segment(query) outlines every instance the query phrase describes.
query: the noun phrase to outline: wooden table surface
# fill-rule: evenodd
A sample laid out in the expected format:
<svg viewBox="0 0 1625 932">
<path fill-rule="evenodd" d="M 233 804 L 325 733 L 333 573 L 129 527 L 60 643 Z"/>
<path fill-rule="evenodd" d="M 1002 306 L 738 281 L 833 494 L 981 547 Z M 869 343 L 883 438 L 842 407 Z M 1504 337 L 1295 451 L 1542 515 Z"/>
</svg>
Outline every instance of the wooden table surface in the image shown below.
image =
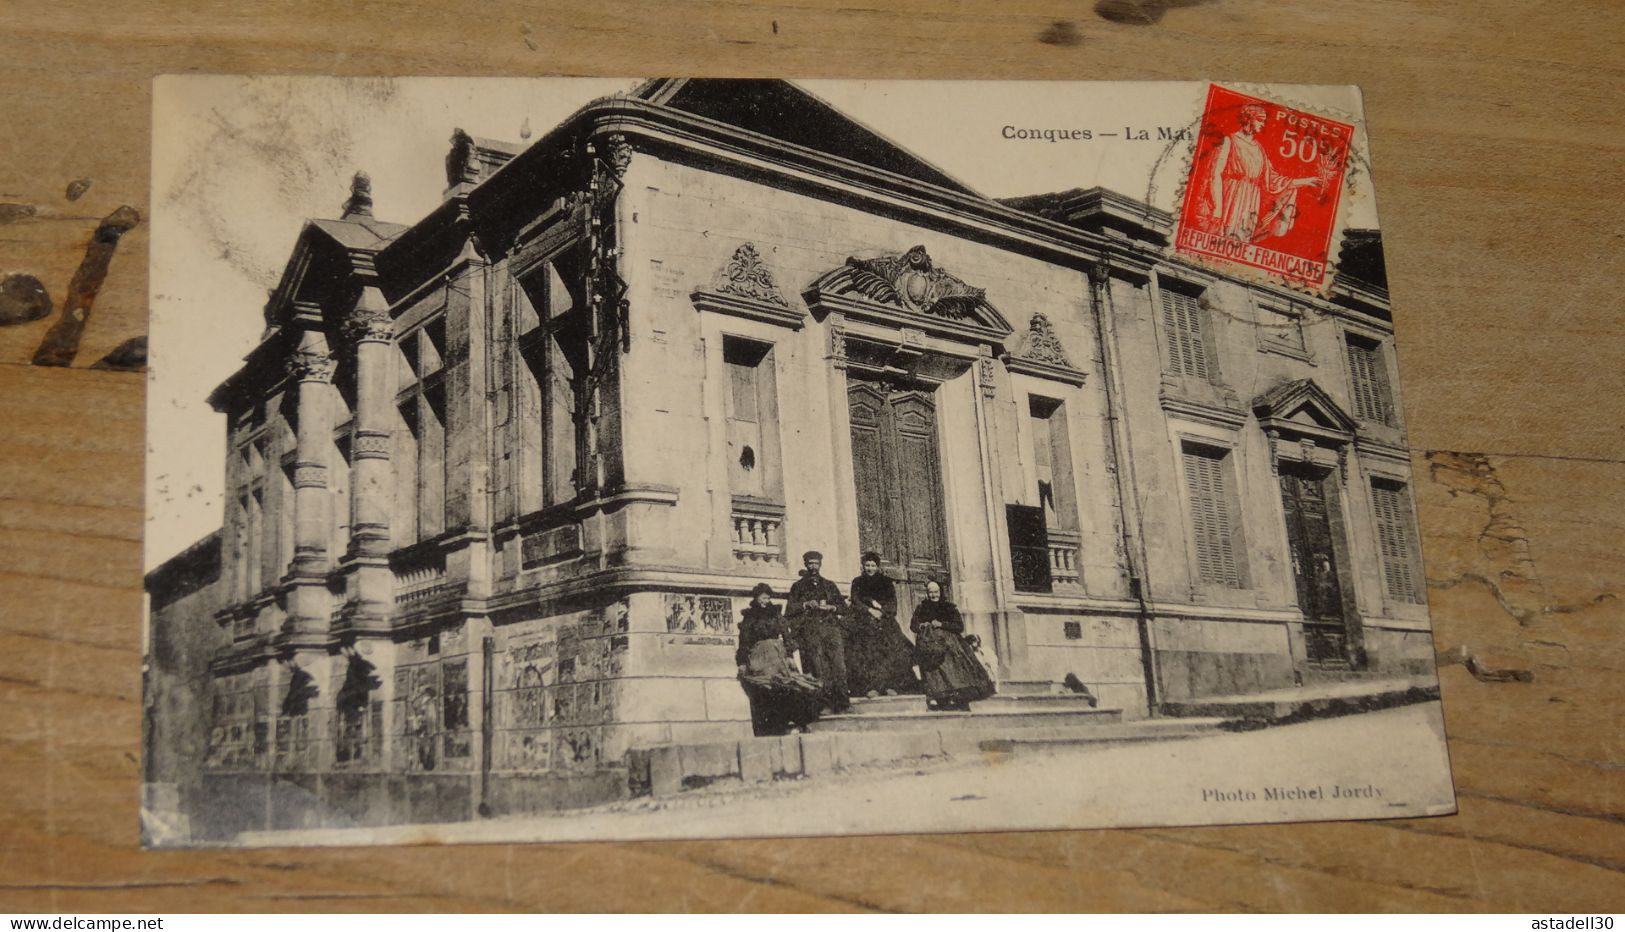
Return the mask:
<svg viewBox="0 0 1625 932">
<path fill-rule="evenodd" d="M 1275 3 L 1252 0 L 815 0 L 769 3 L 651 0 L 214 3 L 13 1 L 0 24 L 0 277 L 35 275 L 56 308 L 51 317 L 0 328 L 0 851 L 0 911 L 395 910 L 1484 910 L 1589 912 L 1625 908 L 1625 604 L 1625 327 L 1621 313 L 1625 146 L 1624 4 L 1479 0 Z M 665 75 L 1216 80 L 1363 85 L 1382 215 L 1459 816 L 1412 822 L 730 842 L 144 853 L 138 848 L 143 375 L 93 365 L 145 328 L 150 78 L 161 72 L 361 74 Z M 75 292 L 89 292 L 86 251 L 112 256 L 69 367 L 29 364 Z M 126 204 L 142 217 L 113 248 L 97 225 Z M 13 286 L 0 307 L 26 308 L 29 295 Z"/>
</svg>

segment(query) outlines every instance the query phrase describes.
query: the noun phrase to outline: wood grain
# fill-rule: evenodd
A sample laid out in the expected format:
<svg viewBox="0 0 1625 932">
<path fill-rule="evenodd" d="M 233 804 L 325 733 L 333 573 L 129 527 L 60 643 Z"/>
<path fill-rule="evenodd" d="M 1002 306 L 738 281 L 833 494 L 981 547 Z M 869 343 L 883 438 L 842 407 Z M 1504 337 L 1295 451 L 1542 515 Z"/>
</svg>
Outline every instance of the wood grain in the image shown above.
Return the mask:
<svg viewBox="0 0 1625 932">
<path fill-rule="evenodd" d="M 585 0 L 539 4 L 469 2 L 227 4 L 39 2 L 12 3 L 0 31 L 0 201 L 0 272 L 35 274 L 53 295 L 53 316 L 0 330 L 0 795 L 0 910 L 144 912 L 210 910 L 1426 910 L 1596 911 L 1625 908 L 1625 609 L 1625 364 L 1619 283 L 1625 207 L 1616 176 L 1625 159 L 1625 73 L 1616 57 L 1625 6 L 1504 0 L 1275 4 L 1254 0 L 1102 4 L 1065 0 L 800 0 L 794 3 Z M 98 222 L 124 204 L 147 216 L 150 78 L 178 71 L 367 74 L 670 74 L 965 78 L 1229 79 L 1363 85 L 1382 213 L 1438 648 L 1454 660 L 1441 674 L 1461 815 L 1410 822 L 1020 834 L 681 843 L 357 850 L 139 851 L 136 816 L 139 765 L 143 376 L 88 368 L 145 326 L 147 225 L 139 224 L 120 241 L 71 368 L 27 365 L 57 315 Z M 1531 682 L 1484 682 L 1467 672 L 1474 669 L 1528 670 Z M 956 882 L 921 886 L 920 870 Z"/>
</svg>

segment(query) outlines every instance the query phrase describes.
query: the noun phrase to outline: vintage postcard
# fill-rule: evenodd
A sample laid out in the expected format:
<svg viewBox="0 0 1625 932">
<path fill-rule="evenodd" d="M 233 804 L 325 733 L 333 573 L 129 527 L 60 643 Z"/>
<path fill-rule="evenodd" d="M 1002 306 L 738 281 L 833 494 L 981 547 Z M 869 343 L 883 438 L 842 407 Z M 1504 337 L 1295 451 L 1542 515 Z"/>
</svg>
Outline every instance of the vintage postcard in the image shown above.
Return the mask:
<svg viewBox="0 0 1625 932">
<path fill-rule="evenodd" d="M 980 83 L 677 79 L 353 79 L 184 76 L 155 82 L 143 836 L 149 846 L 338 844 L 929 832 L 1358 819 L 1445 814 L 1455 810 L 1437 688 L 1390 305 L 1358 89 L 1205 83 Z"/>
</svg>

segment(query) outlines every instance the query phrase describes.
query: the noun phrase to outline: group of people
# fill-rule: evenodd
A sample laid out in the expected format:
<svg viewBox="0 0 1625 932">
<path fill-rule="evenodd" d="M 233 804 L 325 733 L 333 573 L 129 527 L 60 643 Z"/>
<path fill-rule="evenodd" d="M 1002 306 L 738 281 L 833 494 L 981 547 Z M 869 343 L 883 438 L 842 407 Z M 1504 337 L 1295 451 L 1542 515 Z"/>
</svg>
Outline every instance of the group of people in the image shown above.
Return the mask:
<svg viewBox="0 0 1625 932">
<path fill-rule="evenodd" d="M 964 619 L 936 581 L 927 582 L 925 599 L 916 607 L 909 625 L 916 638 L 911 643 L 898 625 L 896 584 L 882 572 L 878 553 L 864 553 L 861 574 L 852 581 L 849 600 L 821 572 L 823 554 L 810 550 L 802 556 L 805 569 L 788 593 L 787 606 L 781 613 L 772 587 L 764 582 L 754 587 L 751 604 L 743 610 L 736 659 L 740 679 L 751 705 L 754 731 L 759 735 L 803 730 L 823 712 L 848 712 L 853 697 L 925 693 L 929 705 L 939 710 L 968 710 L 970 702 L 994 695 L 992 679 L 964 636 Z M 799 650 L 800 668 L 793 662 Z"/>
</svg>

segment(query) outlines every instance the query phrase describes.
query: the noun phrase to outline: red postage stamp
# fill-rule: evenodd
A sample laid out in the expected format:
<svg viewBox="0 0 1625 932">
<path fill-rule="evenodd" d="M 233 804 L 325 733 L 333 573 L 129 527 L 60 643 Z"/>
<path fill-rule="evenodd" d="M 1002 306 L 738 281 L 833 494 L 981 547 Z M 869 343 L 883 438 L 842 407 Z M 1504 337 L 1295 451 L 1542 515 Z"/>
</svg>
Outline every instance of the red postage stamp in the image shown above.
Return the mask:
<svg viewBox="0 0 1625 932">
<path fill-rule="evenodd" d="M 1338 235 L 1339 209 L 1354 127 L 1349 123 L 1211 84 L 1179 213 L 1175 250 L 1208 262 L 1249 267 L 1285 282 L 1322 292 L 1331 284 L 1331 251 Z"/>
</svg>

